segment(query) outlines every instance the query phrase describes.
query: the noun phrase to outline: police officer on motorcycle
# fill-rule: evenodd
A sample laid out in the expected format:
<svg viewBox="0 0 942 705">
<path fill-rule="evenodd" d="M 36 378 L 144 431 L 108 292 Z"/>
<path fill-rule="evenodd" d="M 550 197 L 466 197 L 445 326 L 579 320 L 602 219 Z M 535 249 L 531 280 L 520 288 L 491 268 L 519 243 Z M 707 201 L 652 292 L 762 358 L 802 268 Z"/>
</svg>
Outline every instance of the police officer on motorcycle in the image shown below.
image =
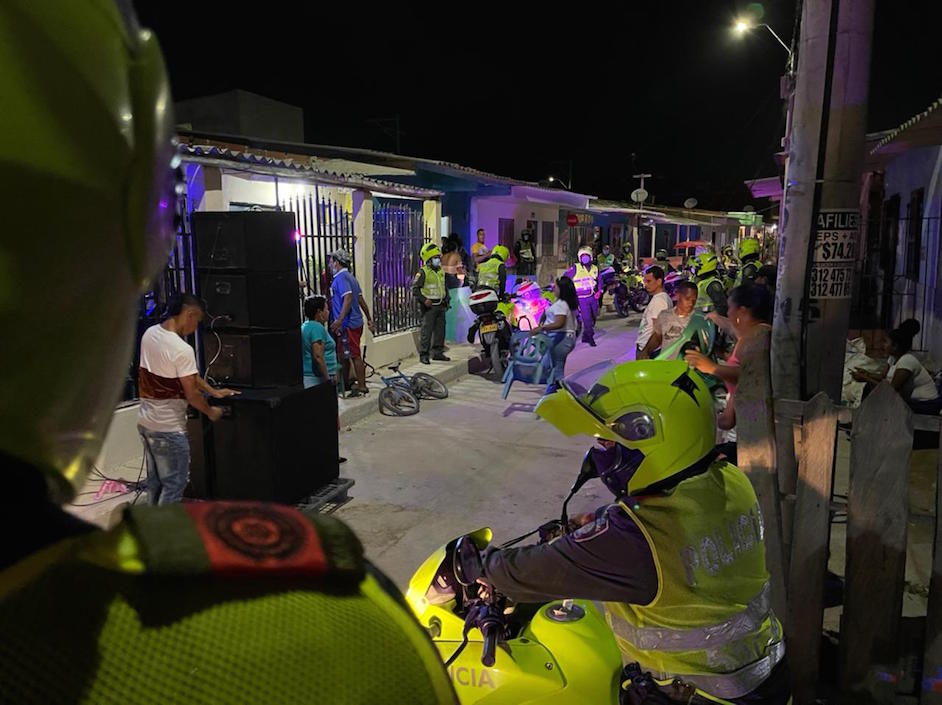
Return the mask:
<svg viewBox="0 0 942 705">
<path fill-rule="evenodd" d="M 739 251 L 740 266 L 735 285 L 739 286 L 745 283 L 752 283 L 754 280 L 761 264 L 760 260 L 761 248 L 758 239 L 754 238 L 745 238 L 740 242 Z"/>
<path fill-rule="evenodd" d="M 429 355 L 435 361 L 451 361 L 444 353 L 445 319 L 445 312 L 449 306 L 450 296 L 445 283 L 445 275 L 441 263 L 442 254 L 437 244 L 428 242 L 420 251 L 420 256 L 424 264 L 415 275 L 412 287 L 413 297 L 419 306 L 422 314 L 422 322 L 420 331 L 419 354 L 421 364 L 430 364 Z"/>
<path fill-rule="evenodd" d="M 593 250 L 591 246 L 581 246 L 577 254 L 577 263 L 568 269 L 564 275 L 572 280 L 576 289 L 583 328 L 582 341 L 593 347 L 597 346 L 594 339 L 594 325 L 598 312 L 598 268 L 593 262 Z"/>
<path fill-rule="evenodd" d="M 692 267 L 696 274 L 696 280 L 698 291 L 698 297 L 696 306 L 697 310 L 716 310 L 720 315 L 725 316 L 728 309 L 726 289 L 719 276 L 718 267 L 718 260 L 715 254 L 711 252 L 704 252 L 694 257 Z"/>
<path fill-rule="evenodd" d="M 621 257 L 620 264 L 623 270 L 631 270 L 634 266 L 634 258 L 632 245 L 630 240 L 626 239 L 622 242 L 620 255 Z"/>
<path fill-rule="evenodd" d="M 656 251 L 654 264 L 660 266 L 666 274 L 677 271 L 670 262 L 668 251 L 665 249 L 660 249 Z"/>
<path fill-rule="evenodd" d="M 615 263 L 615 259 L 614 255 L 611 251 L 610 245 L 606 243 L 603 246 L 597 257 L 597 264 L 600 270 L 610 267 L 614 267 Z"/>
<path fill-rule="evenodd" d="M 207 502 L 128 507 L 115 527 L 105 532 L 60 508 L 74 499 L 94 467 L 131 362 L 140 297 L 166 263 L 177 234 L 172 103 L 158 41 L 138 25 L 129 1 L 79 0 L 63 3 L 8 0 L 0 5 L 0 96 L 0 134 L 16 138 L 0 140 L 0 181 L 11 204 L 2 225 L 0 324 L 6 332 L 0 355 L 0 475 L 0 701 L 23 704 L 124 702 L 129 705 L 235 702 L 425 703 L 456 702 L 440 657 L 387 580 L 365 562 L 361 543 L 341 521 L 288 507 L 254 502 Z M 178 394 L 169 378 L 164 393 Z"/>
<path fill-rule="evenodd" d="M 538 546 L 486 550 L 480 581 L 517 602 L 538 603 L 567 597 L 603 601 L 625 662 L 623 703 L 738 703 L 784 705 L 790 695 L 782 627 L 771 607 L 761 513 L 748 477 L 716 453 L 713 399 L 702 378 L 682 361 L 637 361 L 614 366 L 604 363 L 565 380 L 560 390 L 542 399 L 536 412 L 567 435 L 585 435 L 599 439 L 583 463 L 614 496 L 614 502 L 583 518 L 584 524 L 574 532 Z"/>
<path fill-rule="evenodd" d="M 496 245 L 492 251 L 490 257 L 478 266 L 478 273 L 477 288 L 489 288 L 495 291 L 500 298 L 504 298 L 506 291 L 507 272 L 505 263 L 509 256 L 509 249 L 503 245 Z"/>
</svg>

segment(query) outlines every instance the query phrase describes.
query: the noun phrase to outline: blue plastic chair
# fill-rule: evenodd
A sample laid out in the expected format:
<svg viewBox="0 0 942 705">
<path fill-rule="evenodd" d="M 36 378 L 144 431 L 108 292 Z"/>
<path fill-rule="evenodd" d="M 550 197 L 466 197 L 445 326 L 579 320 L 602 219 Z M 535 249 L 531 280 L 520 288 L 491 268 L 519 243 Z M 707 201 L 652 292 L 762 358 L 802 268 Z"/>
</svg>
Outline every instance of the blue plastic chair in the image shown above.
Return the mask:
<svg viewBox="0 0 942 705">
<path fill-rule="evenodd" d="M 552 347 L 552 340 L 544 334 L 532 335 L 522 331 L 516 331 L 511 338 L 509 361 L 502 380 L 504 384 L 502 398 L 506 399 L 514 381 L 518 380 L 531 384 L 537 384 L 546 385 L 552 382 L 555 374 L 551 359 L 548 354 Z M 545 361 L 550 358 L 549 366 Z"/>
</svg>

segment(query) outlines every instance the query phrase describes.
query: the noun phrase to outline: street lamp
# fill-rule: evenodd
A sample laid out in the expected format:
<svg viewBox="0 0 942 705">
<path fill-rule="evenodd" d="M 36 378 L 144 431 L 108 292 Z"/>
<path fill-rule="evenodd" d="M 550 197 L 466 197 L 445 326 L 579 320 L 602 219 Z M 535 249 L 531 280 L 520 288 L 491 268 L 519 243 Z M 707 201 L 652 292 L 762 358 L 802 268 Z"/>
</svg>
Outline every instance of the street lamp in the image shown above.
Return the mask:
<svg viewBox="0 0 942 705">
<path fill-rule="evenodd" d="M 779 36 L 768 24 L 764 23 L 751 24 L 747 19 L 739 19 L 734 22 L 733 31 L 736 36 L 741 37 L 748 31 L 756 27 L 765 27 L 785 50 L 791 59 L 791 50 Z"/>
<path fill-rule="evenodd" d="M 571 186 L 561 179 L 560 179 L 552 175 L 548 177 L 548 181 L 552 183 L 554 182 L 558 182 L 564 186 L 566 190 L 571 190 Z"/>
</svg>

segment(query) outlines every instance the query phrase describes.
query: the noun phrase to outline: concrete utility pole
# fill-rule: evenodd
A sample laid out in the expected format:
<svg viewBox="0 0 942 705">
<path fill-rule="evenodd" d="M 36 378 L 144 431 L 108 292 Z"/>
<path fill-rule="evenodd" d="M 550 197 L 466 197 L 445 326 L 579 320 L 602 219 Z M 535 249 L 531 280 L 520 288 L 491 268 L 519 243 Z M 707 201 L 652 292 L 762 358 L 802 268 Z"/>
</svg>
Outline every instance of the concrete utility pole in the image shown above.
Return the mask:
<svg viewBox="0 0 942 705">
<path fill-rule="evenodd" d="M 772 345 L 772 372 L 775 397 L 806 399 L 823 390 L 835 401 L 840 400 L 846 339 L 849 322 L 854 264 L 859 246 L 860 190 L 864 155 L 874 0 L 803 0 L 796 86 L 792 119 L 779 251 L 777 296 Z"/>
</svg>

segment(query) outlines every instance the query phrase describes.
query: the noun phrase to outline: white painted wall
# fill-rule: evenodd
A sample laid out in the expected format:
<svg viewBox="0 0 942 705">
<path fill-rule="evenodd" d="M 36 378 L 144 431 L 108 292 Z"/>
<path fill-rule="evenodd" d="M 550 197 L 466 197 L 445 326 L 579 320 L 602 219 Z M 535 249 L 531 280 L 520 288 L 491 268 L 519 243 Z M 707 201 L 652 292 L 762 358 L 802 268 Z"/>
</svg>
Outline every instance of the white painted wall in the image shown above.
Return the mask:
<svg viewBox="0 0 942 705">
<path fill-rule="evenodd" d="M 547 254 L 554 254 L 558 235 L 559 205 L 536 203 L 510 197 L 476 197 L 471 200 L 470 215 L 471 232 L 475 234 L 478 228 L 484 228 L 486 233 L 486 244 L 490 248 L 498 244 L 499 220 L 505 218 L 514 219 L 515 241 L 519 239 L 520 234 L 526 227 L 528 219 L 540 222 L 538 230 L 533 236 L 539 244 L 543 221 L 553 223 L 556 234 L 554 241 L 554 252 L 548 253 L 538 252 L 538 255 Z"/>
<path fill-rule="evenodd" d="M 919 281 L 915 284 L 903 278 L 897 278 L 895 287 L 896 291 L 915 291 L 915 306 L 903 306 L 902 315 L 893 314 L 898 319 L 915 315 L 922 327 L 922 345 L 935 363 L 942 363 L 942 306 L 936 303 L 940 299 L 935 295 L 942 283 L 939 277 L 938 265 L 942 252 L 940 229 L 942 225 L 942 146 L 934 146 L 906 151 L 885 167 L 885 201 L 897 194 L 900 198 L 900 228 L 896 261 L 896 274 L 902 275 L 905 267 L 907 221 L 901 220 L 909 216 L 907 207 L 913 191 L 924 188 L 924 196 Z M 893 320 L 895 326 L 901 320 Z"/>
</svg>

